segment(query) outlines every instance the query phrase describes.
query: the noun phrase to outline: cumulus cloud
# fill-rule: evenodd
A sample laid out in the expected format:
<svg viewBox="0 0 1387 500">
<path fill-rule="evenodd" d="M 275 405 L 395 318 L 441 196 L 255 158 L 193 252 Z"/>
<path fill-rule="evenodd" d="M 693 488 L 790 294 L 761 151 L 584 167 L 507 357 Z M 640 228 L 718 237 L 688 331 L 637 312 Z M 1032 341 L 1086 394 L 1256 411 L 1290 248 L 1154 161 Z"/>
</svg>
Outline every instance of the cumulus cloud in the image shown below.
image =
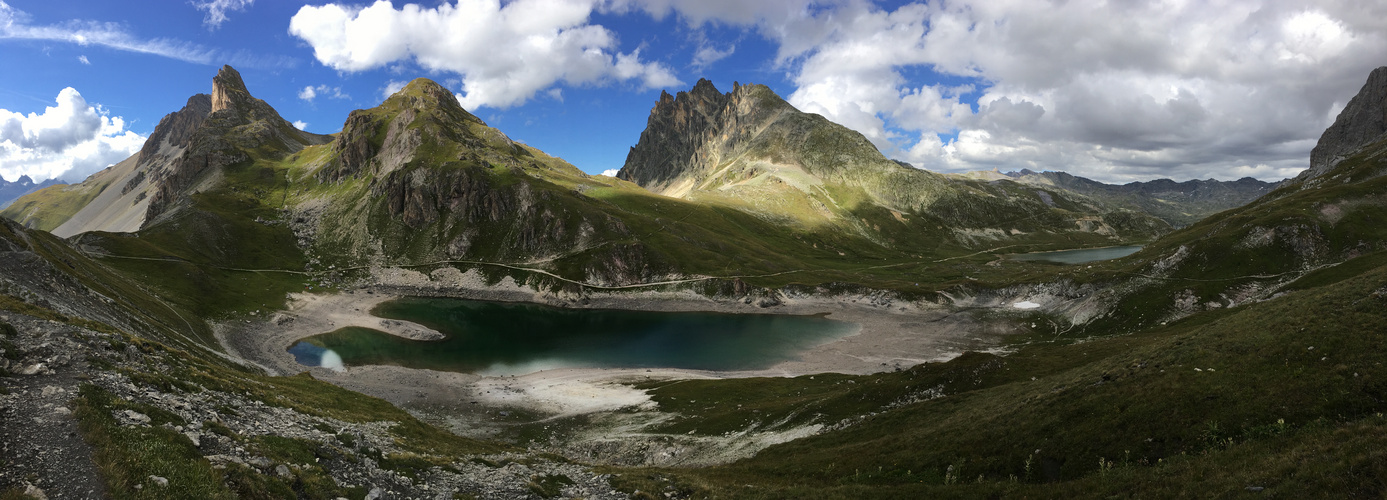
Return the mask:
<svg viewBox="0 0 1387 500">
<path fill-rule="evenodd" d="M 241 11 L 251 6 L 255 0 L 223 0 L 195 1 L 191 2 L 195 8 L 206 12 L 204 20 L 204 25 L 210 30 L 214 30 L 220 27 L 221 24 L 228 20 L 227 12 Z"/>
<path fill-rule="evenodd" d="M 599 175 L 611 177 L 616 177 L 620 169 L 608 169 L 603 171 Z"/>
<path fill-rule="evenodd" d="M 293 122 L 293 126 L 298 129 L 301 130 L 306 130 L 307 125 L 309 124 L 305 122 L 300 120 L 297 120 Z"/>
<path fill-rule="evenodd" d="M 0 176 L 11 179 L 25 174 L 38 181 L 57 177 L 69 181 L 76 181 L 138 152 L 146 138 L 126 129 L 123 118 L 112 117 L 98 106 L 92 106 L 74 89 L 69 87 L 62 90 L 56 98 L 56 105 L 48 107 L 41 113 L 23 113 L 0 109 L 0 159 Z"/>
<path fill-rule="evenodd" d="M 88 58 L 84 55 L 80 55 L 78 58 L 79 62 L 80 62 L 85 65 L 89 65 L 91 64 Z"/>
<path fill-rule="evenodd" d="M 307 86 L 300 90 L 297 95 L 299 99 L 311 102 L 318 96 L 323 96 L 334 99 L 350 99 L 349 95 L 342 91 L 341 87 L 332 87 L 325 84 L 316 86 Z"/>
<path fill-rule="evenodd" d="M 365 8 L 332 4 L 303 7 L 291 18 L 289 32 L 310 44 L 319 63 L 340 71 L 362 71 L 410 60 L 429 70 L 458 74 L 462 79 L 460 101 L 469 110 L 484 106 L 499 108 L 514 106 L 559 83 L 572 85 L 603 84 L 615 81 L 631 81 L 647 88 L 671 86 L 680 82 L 664 64 L 642 60 L 638 51 L 620 53 L 615 33 L 602 26 L 589 23 L 596 6 L 592 0 L 517 0 L 503 4 L 498 0 L 460 0 L 430 8 L 409 4 L 397 9 L 389 1 L 380 0 Z"/>
<path fill-rule="evenodd" d="M 1229 179 L 1251 174 L 1269 180 L 1293 175 L 1306 166 L 1312 144 L 1387 52 L 1387 5 L 1336 0 L 1284 3 L 1254 1 L 1137 3 L 1084 0 L 1056 3 L 1017 0 L 965 0 L 884 8 L 862 1 L 619 0 L 612 5 L 645 11 L 656 17 L 674 13 L 689 24 L 718 23 L 747 26 L 778 45 L 776 60 L 796 85 L 789 102 L 860 131 L 889 155 L 934 169 L 957 171 L 987 168 L 1064 170 L 1116 183 L 1158 177 Z"/>
</svg>

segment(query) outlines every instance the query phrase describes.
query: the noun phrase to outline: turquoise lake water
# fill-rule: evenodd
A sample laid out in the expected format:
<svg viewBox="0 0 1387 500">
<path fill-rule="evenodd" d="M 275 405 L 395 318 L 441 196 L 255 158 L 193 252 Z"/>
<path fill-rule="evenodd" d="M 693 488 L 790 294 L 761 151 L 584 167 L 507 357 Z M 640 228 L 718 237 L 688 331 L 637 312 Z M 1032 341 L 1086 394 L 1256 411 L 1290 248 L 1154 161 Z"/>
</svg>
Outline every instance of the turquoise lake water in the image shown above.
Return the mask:
<svg viewBox="0 0 1387 500">
<path fill-rule="evenodd" d="M 795 360 L 800 352 L 854 333 L 858 329 L 855 324 L 809 316 L 567 309 L 531 304 L 502 303 L 438 298 L 405 298 L 383 303 L 371 312 L 378 317 L 416 322 L 446 334 L 446 339 L 435 341 L 412 341 L 371 329 L 351 327 L 303 339 L 288 348 L 300 363 L 311 366 L 391 365 L 494 375 L 528 373 L 544 369 L 576 367 L 609 368 L 675 368 L 724 371 L 764 369 L 783 361 Z"/>
</svg>

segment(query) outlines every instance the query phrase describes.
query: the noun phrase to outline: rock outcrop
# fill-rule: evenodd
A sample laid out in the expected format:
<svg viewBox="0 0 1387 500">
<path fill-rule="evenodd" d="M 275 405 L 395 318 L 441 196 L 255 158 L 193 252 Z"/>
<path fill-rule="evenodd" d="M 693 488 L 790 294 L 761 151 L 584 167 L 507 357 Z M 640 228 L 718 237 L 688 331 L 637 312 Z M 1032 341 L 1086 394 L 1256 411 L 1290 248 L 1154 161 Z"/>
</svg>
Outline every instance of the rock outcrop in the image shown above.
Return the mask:
<svg viewBox="0 0 1387 500">
<path fill-rule="evenodd" d="M 1366 146 L 1387 138 L 1387 65 L 1371 72 L 1366 83 L 1340 113 L 1333 124 L 1324 132 L 1311 153 L 1309 169 L 1303 172 L 1297 179 L 1311 179 L 1331 170 L 1340 161 Z"/>
</svg>

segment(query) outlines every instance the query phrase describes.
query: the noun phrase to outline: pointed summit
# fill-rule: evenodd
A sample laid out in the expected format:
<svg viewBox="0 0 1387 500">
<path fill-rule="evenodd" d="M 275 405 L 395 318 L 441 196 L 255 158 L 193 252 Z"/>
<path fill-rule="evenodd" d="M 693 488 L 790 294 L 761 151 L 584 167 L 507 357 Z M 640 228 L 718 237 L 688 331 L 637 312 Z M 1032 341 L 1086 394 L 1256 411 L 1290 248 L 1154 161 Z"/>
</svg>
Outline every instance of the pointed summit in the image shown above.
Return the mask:
<svg viewBox="0 0 1387 500">
<path fill-rule="evenodd" d="M 244 102 L 250 95 L 238 71 L 226 64 L 213 79 L 212 105 L 211 112 L 215 112 L 225 109 L 236 108 L 236 104 Z"/>
<path fill-rule="evenodd" d="M 391 95 L 381 107 L 402 110 L 411 110 L 424 113 L 436 113 L 449 117 L 460 122 L 473 122 L 478 124 L 485 125 L 483 121 L 465 110 L 452 92 L 440 84 L 430 79 L 421 77 L 413 80 L 399 91 Z"/>
</svg>

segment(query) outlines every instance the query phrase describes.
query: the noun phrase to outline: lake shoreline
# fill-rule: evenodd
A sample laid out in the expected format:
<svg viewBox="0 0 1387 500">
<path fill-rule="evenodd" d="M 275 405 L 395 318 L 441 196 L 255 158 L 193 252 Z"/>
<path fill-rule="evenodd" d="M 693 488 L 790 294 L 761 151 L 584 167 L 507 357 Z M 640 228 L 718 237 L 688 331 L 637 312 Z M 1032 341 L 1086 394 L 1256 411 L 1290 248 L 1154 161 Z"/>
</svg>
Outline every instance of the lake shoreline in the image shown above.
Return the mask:
<svg viewBox="0 0 1387 500">
<path fill-rule="evenodd" d="M 823 373 L 868 374 L 907 368 L 919 363 L 945 361 L 966 352 L 994 349 L 1004 335 L 1015 333 L 1015 324 L 1004 320 L 979 320 L 971 312 L 927 302 L 893 301 L 866 295 L 807 296 L 783 297 L 780 305 L 764 308 L 735 299 L 710 298 L 690 291 L 644 291 L 565 296 L 537 292 L 507 279 L 487 286 L 475 272 L 426 276 L 416 272 L 396 269 L 377 274 L 386 278 L 357 289 L 332 294 L 292 293 L 289 309 L 274 314 L 216 323 L 217 338 L 229 353 L 279 376 L 307 372 L 316 378 L 429 415 L 460 434 L 484 438 L 498 429 L 486 426 L 482 416 L 503 408 L 525 410 L 552 417 L 607 411 L 647 404 L 649 396 L 628 384 L 650 380 L 786 377 Z M 533 303 L 577 309 L 793 315 L 816 315 L 857 325 L 857 332 L 805 351 L 797 358 L 762 370 L 722 371 L 658 368 L 563 368 L 512 376 L 494 376 L 380 365 L 354 367 L 338 370 L 300 365 L 286 349 L 299 339 L 349 326 L 372 328 L 411 339 L 441 338 L 442 334 L 419 324 L 373 317 L 369 311 L 382 302 L 408 296 Z"/>
</svg>

